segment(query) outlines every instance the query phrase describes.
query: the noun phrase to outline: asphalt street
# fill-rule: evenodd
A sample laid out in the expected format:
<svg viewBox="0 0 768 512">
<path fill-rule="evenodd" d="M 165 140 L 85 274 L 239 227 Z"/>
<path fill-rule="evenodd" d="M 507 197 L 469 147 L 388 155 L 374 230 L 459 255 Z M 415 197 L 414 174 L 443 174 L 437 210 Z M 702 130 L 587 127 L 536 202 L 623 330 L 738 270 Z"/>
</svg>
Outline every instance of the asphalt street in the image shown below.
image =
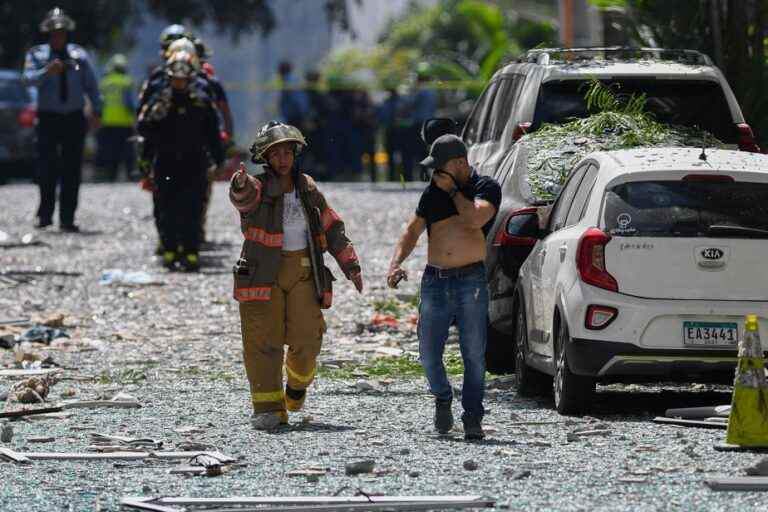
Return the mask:
<svg viewBox="0 0 768 512">
<path fill-rule="evenodd" d="M 656 425 L 650 420 L 668 408 L 730 403 L 729 386 L 675 385 L 599 387 L 595 410 L 587 417 L 561 417 L 555 412 L 550 398 L 526 399 L 517 396 L 513 376 L 488 380 L 485 442 L 465 442 L 459 429 L 445 437 L 431 432 L 432 401 L 422 378 L 401 376 L 332 378 L 324 375 L 312 386 L 305 411 L 291 415 L 291 425 L 273 434 L 250 429 L 247 384 L 242 366 L 238 311 L 231 297 L 231 268 L 238 255 L 241 239 L 237 215 L 227 201 L 226 184 L 216 184 L 208 221 L 208 244 L 203 252 L 200 274 L 167 273 L 153 256 L 156 240 L 149 196 L 134 184 L 89 184 L 82 186 L 77 220 L 84 233 L 35 232 L 32 228 L 38 195 L 34 185 L 18 184 L 0 187 L 0 230 L 11 240 L 39 242 L 0 249 L 0 321 L 63 314 L 68 337 L 51 345 L 24 345 L 24 352 L 49 356 L 63 368 L 63 379 L 52 388 L 49 400 L 111 398 L 120 391 L 138 398 L 141 409 L 76 409 L 66 418 L 13 422 L 13 441 L 0 445 L 17 451 L 86 452 L 92 432 L 154 438 L 173 450 L 192 440 L 239 458 L 240 465 L 222 476 L 207 478 L 168 474 L 173 463 L 162 461 L 124 462 L 37 461 L 25 466 L 0 461 L 0 511 L 117 510 L 122 496 L 246 496 L 353 495 L 359 492 L 393 495 L 483 495 L 515 510 L 765 510 L 765 494 L 714 492 L 703 484 L 708 477 L 741 475 L 760 455 L 716 452 L 712 445 L 724 441 L 724 431 Z M 362 262 L 367 291 L 360 297 L 337 269 L 335 306 L 326 316 L 329 327 L 320 361 L 332 368 L 390 353 L 413 354 L 416 346 L 415 329 L 406 323 L 391 330 L 368 329 L 376 304 L 397 296 L 385 288 L 384 278 L 396 236 L 418 202 L 419 185 L 413 186 L 321 183 L 329 202 L 344 219 Z M 163 285 L 125 286 L 98 284 L 105 270 L 144 271 Z M 426 251 L 425 238 L 406 265 L 411 274 L 398 296 L 416 295 Z M 363 458 L 375 461 L 374 473 L 347 477 L 344 465 Z M 0 348 L 0 367 L 14 366 L 14 351 Z M 288 473 L 312 468 L 326 472 L 316 480 Z M 0 377 L 0 394 L 18 379 Z M 602 432 L 592 436 L 573 435 L 585 430 Z"/>
</svg>

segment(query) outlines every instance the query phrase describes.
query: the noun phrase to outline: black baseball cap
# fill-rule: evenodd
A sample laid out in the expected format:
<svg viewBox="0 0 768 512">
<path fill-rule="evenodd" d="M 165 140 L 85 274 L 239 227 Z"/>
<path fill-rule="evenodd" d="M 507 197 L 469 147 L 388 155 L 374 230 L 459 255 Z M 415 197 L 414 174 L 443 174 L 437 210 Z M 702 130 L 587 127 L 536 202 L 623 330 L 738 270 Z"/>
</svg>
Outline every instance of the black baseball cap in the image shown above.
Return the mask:
<svg viewBox="0 0 768 512">
<path fill-rule="evenodd" d="M 420 162 L 424 167 L 434 169 L 440 169 L 450 160 L 467 156 L 467 150 L 465 145 L 461 138 L 453 134 L 446 134 L 437 138 L 432 144 L 430 151 L 429 156 Z"/>
</svg>

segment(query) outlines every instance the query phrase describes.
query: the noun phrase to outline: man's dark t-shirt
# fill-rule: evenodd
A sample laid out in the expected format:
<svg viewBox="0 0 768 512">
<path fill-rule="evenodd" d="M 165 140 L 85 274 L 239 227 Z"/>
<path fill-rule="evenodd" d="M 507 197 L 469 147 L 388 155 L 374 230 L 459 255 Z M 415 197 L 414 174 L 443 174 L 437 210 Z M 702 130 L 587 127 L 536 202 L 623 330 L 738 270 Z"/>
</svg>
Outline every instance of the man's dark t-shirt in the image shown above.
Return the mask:
<svg viewBox="0 0 768 512">
<path fill-rule="evenodd" d="M 455 204 L 448 194 L 439 188 L 431 181 L 421 196 L 415 215 L 426 219 L 428 234 L 432 224 L 458 214 Z M 468 200 L 473 201 L 477 198 L 487 201 L 495 207 L 496 213 L 482 228 L 484 235 L 487 236 L 494 222 L 501 203 L 501 190 L 499 184 L 491 177 L 478 175 L 474 170 L 469 179 L 460 191 Z"/>
</svg>

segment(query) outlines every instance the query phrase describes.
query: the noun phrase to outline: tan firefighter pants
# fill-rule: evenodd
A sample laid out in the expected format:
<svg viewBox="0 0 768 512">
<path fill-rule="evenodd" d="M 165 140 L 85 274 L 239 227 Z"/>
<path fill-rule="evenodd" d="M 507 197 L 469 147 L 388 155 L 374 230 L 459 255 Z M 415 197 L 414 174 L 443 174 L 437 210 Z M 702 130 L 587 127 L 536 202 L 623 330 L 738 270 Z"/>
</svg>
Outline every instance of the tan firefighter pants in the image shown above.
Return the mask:
<svg viewBox="0 0 768 512">
<path fill-rule="evenodd" d="M 283 375 L 284 345 L 288 346 L 285 362 L 288 387 L 299 390 L 307 388 L 315 376 L 316 359 L 321 347 L 322 337 L 326 327 L 316 295 L 308 251 L 282 252 L 281 262 L 277 280 L 272 289 L 270 302 L 260 302 L 240 303 L 240 309 L 244 354 L 244 362 L 250 386 L 254 412 L 285 411 L 283 393 Z"/>
</svg>

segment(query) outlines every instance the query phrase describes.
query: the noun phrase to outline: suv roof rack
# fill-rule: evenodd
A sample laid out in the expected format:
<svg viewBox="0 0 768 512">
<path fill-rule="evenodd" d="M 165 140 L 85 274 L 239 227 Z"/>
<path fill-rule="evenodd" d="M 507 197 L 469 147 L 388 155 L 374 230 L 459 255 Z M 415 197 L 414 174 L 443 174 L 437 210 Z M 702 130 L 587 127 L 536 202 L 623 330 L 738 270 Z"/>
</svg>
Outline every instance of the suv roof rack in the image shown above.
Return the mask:
<svg viewBox="0 0 768 512">
<path fill-rule="evenodd" d="M 524 62 L 545 65 L 560 63 L 564 64 L 578 62 L 601 61 L 622 61 L 645 60 L 673 61 L 685 64 L 712 66 L 712 61 L 708 56 L 696 50 L 614 46 L 610 47 L 555 48 L 542 48 L 529 50 L 525 55 L 518 58 L 516 62 Z"/>
</svg>

